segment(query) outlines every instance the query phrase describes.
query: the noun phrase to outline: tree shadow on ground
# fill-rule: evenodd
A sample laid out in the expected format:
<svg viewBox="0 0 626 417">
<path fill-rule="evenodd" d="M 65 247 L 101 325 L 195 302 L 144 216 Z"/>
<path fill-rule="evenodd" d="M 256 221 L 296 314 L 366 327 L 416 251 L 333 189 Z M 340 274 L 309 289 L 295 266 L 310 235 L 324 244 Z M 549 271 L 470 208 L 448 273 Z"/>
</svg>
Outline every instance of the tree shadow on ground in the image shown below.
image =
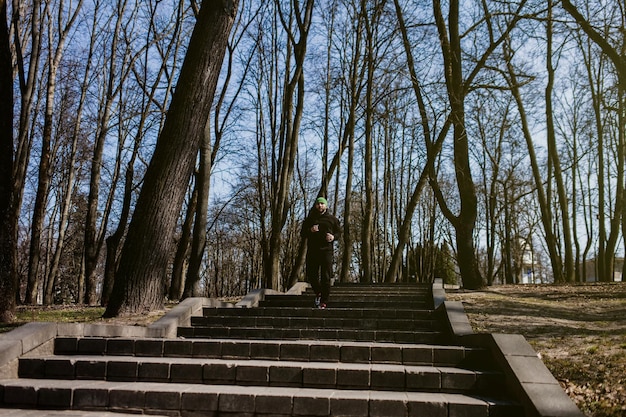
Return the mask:
<svg viewBox="0 0 626 417">
<path fill-rule="evenodd" d="M 623 319 L 626 315 L 626 284 L 604 286 L 600 289 L 592 286 L 549 287 L 545 286 L 505 286 L 484 291 L 460 291 L 449 294 L 448 298 L 463 302 L 464 307 L 476 332 L 519 333 L 528 338 L 569 336 L 574 334 L 580 336 L 592 336 L 621 334 L 626 336 L 626 324 Z"/>
</svg>

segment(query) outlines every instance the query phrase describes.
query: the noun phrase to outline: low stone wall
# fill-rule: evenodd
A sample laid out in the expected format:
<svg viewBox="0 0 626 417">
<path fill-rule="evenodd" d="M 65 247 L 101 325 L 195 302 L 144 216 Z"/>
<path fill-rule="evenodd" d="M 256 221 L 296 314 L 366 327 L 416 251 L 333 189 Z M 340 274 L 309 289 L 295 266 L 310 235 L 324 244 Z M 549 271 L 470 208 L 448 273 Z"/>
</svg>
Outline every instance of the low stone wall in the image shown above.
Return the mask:
<svg viewBox="0 0 626 417">
<path fill-rule="evenodd" d="M 500 334 L 474 333 L 462 303 L 445 301 L 445 290 L 437 281 L 433 286 L 433 293 L 437 310 L 445 316 L 452 338 L 452 342 L 459 345 L 470 347 L 479 347 L 488 349 L 499 368 L 505 373 L 508 389 L 525 408 L 526 416 L 531 417 L 584 417 L 584 415 L 567 395 L 558 382 L 544 364 L 537 353 L 521 334 Z"/>
</svg>

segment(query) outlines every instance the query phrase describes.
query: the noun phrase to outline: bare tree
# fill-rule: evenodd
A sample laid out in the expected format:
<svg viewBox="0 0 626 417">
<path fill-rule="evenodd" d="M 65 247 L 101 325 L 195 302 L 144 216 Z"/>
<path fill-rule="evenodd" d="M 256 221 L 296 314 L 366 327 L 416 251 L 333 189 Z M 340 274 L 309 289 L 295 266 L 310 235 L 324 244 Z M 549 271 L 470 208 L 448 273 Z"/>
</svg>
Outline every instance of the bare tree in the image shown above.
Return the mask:
<svg viewBox="0 0 626 417">
<path fill-rule="evenodd" d="M 546 108 L 546 123 L 549 163 L 552 169 L 557 190 L 557 198 L 561 220 L 562 239 L 564 248 L 563 265 L 562 271 L 555 271 L 555 282 L 573 282 L 575 278 L 574 262 L 569 200 L 566 192 L 556 138 L 552 99 L 554 86 L 555 70 L 553 64 L 553 16 L 552 14 L 553 4 L 552 0 L 548 0 L 548 4 L 546 22 L 546 56 L 547 74 L 548 78 L 545 92 Z"/>
<path fill-rule="evenodd" d="M 260 61 L 264 64 L 263 70 L 270 73 L 259 74 L 261 79 L 268 77 L 262 82 L 267 82 L 272 96 L 267 98 L 271 101 L 269 115 L 271 127 L 266 130 L 264 126 L 257 126 L 260 130 L 257 135 L 257 188 L 260 200 L 259 218 L 261 223 L 261 245 L 263 249 L 264 284 L 269 288 L 280 290 L 289 277 L 282 277 L 280 265 L 282 249 L 283 229 L 287 220 L 291 203 L 291 192 L 302 119 L 304 113 L 305 95 L 304 65 L 313 13 L 314 0 L 308 0 L 303 4 L 296 0 L 291 0 L 286 9 L 283 1 L 276 0 L 273 5 L 278 22 L 274 22 L 270 42 L 278 42 L 279 36 L 278 26 L 282 28 L 286 37 L 286 48 L 280 59 L 284 56 L 284 62 L 279 62 L 278 56 L 263 56 L 267 52 L 262 45 Z M 281 76 L 278 68 L 282 65 L 284 70 Z M 278 44 L 273 43 L 270 48 L 278 48 Z M 258 102 L 263 103 L 265 98 L 259 97 Z M 266 116 L 262 113 L 261 120 Z"/>
<path fill-rule="evenodd" d="M 44 121 L 38 176 L 38 184 L 33 213 L 28 275 L 28 282 L 26 293 L 25 302 L 31 304 L 37 301 L 41 247 L 42 231 L 50 184 L 51 174 L 50 170 L 51 152 L 51 147 L 53 139 L 53 115 L 55 111 L 55 98 L 58 70 L 64 52 L 66 41 L 74 23 L 80 12 L 82 5 L 82 0 L 75 5 L 75 10 L 56 9 L 57 17 L 51 16 L 56 10 L 51 10 L 47 2 L 44 10 L 44 14 L 48 29 L 48 40 L 51 47 L 48 53 Z M 53 28 L 53 22 L 57 22 L 58 26 Z M 67 21 L 63 20 L 67 12 Z M 58 40 L 53 34 L 58 33 Z"/>
<path fill-rule="evenodd" d="M 21 209 L 25 188 L 25 182 L 32 146 L 32 137 L 30 127 L 36 92 L 36 87 L 41 57 L 40 53 L 42 40 L 43 20 L 41 16 L 41 1 L 35 0 L 30 5 L 30 26 L 26 33 L 30 33 L 30 49 L 26 51 L 29 58 L 27 66 L 24 60 L 24 41 L 21 37 L 22 33 L 20 25 L 22 12 L 28 15 L 28 11 L 21 9 L 19 0 L 12 0 L 12 18 L 15 58 L 20 89 L 20 101 L 18 129 L 12 178 L 13 182 L 12 187 L 13 191 L 10 220 L 14 224 L 9 227 L 17 233 Z M 17 244 L 14 253 L 14 264 L 17 264 Z"/>
<path fill-rule="evenodd" d="M 233 114 L 236 102 L 243 88 L 253 60 L 254 53 L 257 47 L 256 42 L 252 45 L 242 65 L 240 78 L 234 92 L 227 103 L 226 99 L 231 86 L 235 62 L 235 53 L 248 31 L 249 26 L 254 22 L 260 11 L 262 6 L 258 6 L 247 13 L 247 9 L 244 5 L 244 10 L 240 13 L 227 46 L 225 75 L 215 107 L 213 118 L 213 124 L 208 120 L 200 146 L 199 157 L 199 167 L 197 171 L 195 190 L 197 197 L 195 216 L 189 259 L 188 269 L 186 274 L 185 285 L 182 297 L 196 296 L 200 295 L 198 286 L 201 280 L 201 267 L 207 244 L 207 222 L 211 173 L 220 153 L 225 131 Z"/>
<path fill-rule="evenodd" d="M 609 281 L 613 280 L 614 261 L 620 226 L 620 220 L 623 216 L 623 212 L 626 206 L 626 199 L 624 169 L 626 157 L 626 118 L 624 114 L 626 107 L 626 57 L 624 53 L 624 46 L 626 42 L 624 38 L 623 24 L 626 11 L 623 7 L 617 7 L 616 10 L 621 10 L 621 16 L 619 20 L 621 27 L 617 31 L 617 35 L 622 38 L 618 45 L 612 45 L 613 35 L 601 32 L 593 26 L 589 19 L 585 18 L 576 6 L 569 0 L 562 0 L 562 7 L 573 17 L 576 22 L 592 41 L 598 46 L 611 62 L 617 75 L 617 83 L 618 91 L 617 95 L 618 109 L 617 125 L 618 133 L 616 186 L 615 191 L 615 203 L 613 213 L 611 217 L 609 235 L 605 240 L 601 238 L 599 255 L 597 260 L 598 270 L 598 276 L 600 280 Z M 599 219 L 601 230 L 605 227 L 603 220 L 603 209 L 601 209 Z M 604 177 L 599 177 L 598 189 L 603 190 Z M 606 248 L 602 247 L 606 241 Z M 601 205 L 604 200 L 600 199 Z"/>
<path fill-rule="evenodd" d="M 181 46 L 185 31 L 183 27 L 185 22 L 184 7 L 180 1 L 170 21 L 158 23 L 158 2 L 143 2 L 148 8 L 150 18 L 149 29 L 146 33 L 143 55 L 140 65 L 132 65 L 131 69 L 143 93 L 140 107 L 137 111 L 138 115 L 137 125 L 133 140 L 132 150 L 126 166 L 122 206 L 120 212 L 116 229 L 111 235 L 106 238 L 106 262 L 102 290 L 101 305 L 107 305 L 113 287 L 115 273 L 119 260 L 119 254 L 124 236 L 132 210 L 133 195 L 137 186 L 135 177 L 137 160 L 140 156 L 140 150 L 149 129 L 150 119 L 156 111 L 159 122 L 164 119 L 160 115 L 165 115 L 173 87 L 174 81 L 169 67 L 177 65 L 178 52 Z M 158 70 L 150 81 L 149 70 L 158 57 L 160 64 Z M 126 145 L 123 140 L 118 143 L 118 162 Z M 164 91 L 161 97 L 158 97 L 160 91 Z"/>
<path fill-rule="evenodd" d="M 14 159 L 13 136 L 13 90 L 12 61 L 9 36 L 9 29 L 7 23 L 7 5 L 6 0 L 0 0 L 0 324 L 14 321 L 16 302 L 17 276 L 14 263 L 15 259 L 14 252 L 17 245 L 17 236 L 14 228 L 15 222 L 11 219 L 13 198 L 13 167 Z"/>
<path fill-rule="evenodd" d="M 128 231 L 109 304 L 104 315 L 108 317 L 161 308 L 164 298 L 164 282 L 171 253 L 174 229 L 194 166 L 195 159 L 211 107 L 230 31 L 237 12 L 238 1 L 221 0 L 217 2 L 203 3 L 188 48 L 167 118 L 148 168 Z M 186 140 L 180 140 L 181 134 Z"/>
</svg>

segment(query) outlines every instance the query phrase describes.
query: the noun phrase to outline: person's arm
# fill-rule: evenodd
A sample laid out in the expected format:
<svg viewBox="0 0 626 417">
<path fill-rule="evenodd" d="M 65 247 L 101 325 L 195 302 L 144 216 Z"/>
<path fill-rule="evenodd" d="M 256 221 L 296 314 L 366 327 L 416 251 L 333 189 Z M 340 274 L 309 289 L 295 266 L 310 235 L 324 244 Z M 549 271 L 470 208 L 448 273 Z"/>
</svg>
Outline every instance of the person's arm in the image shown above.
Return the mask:
<svg viewBox="0 0 626 417">
<path fill-rule="evenodd" d="M 341 226 L 339 220 L 336 218 L 335 218 L 333 223 L 333 234 L 335 238 L 334 240 L 338 240 L 341 238 L 342 232 Z"/>
</svg>

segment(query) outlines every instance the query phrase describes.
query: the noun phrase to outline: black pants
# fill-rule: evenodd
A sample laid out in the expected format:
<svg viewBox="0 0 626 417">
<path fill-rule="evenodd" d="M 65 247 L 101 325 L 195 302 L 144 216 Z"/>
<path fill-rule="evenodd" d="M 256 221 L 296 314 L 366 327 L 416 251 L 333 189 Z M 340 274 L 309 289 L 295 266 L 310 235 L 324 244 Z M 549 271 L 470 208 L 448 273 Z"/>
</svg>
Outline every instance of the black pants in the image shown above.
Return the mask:
<svg viewBox="0 0 626 417">
<path fill-rule="evenodd" d="M 314 250 L 308 249 L 306 260 L 306 275 L 308 280 L 316 294 L 321 294 L 321 302 L 325 304 L 328 300 L 330 292 L 330 282 L 333 272 L 333 250 Z"/>
</svg>

